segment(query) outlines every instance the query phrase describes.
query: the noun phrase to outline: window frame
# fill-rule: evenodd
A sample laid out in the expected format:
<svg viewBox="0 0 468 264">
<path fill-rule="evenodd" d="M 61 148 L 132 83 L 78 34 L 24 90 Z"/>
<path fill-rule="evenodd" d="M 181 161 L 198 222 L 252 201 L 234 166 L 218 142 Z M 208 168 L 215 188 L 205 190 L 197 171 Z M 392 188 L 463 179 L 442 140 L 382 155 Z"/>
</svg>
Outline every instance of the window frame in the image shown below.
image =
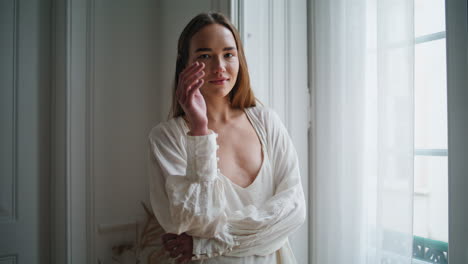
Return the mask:
<svg viewBox="0 0 468 264">
<path fill-rule="evenodd" d="M 448 263 L 448 243 L 446 242 L 434 240 L 413 235 L 413 263 L 419 264 L 434 263 Z M 414 148 L 414 157 L 429 156 L 433 156 L 448 157 L 448 149 L 436 149 L 418 148 Z M 446 31 L 441 31 L 439 32 L 433 33 L 420 36 L 415 38 L 414 46 L 421 44 L 427 43 L 433 41 L 444 39 L 446 40 Z M 429 196 L 429 192 L 420 190 L 414 190 L 414 195 L 421 196 Z M 434 259 L 438 256 L 445 256 L 445 259 L 437 260 L 442 262 L 434 262 Z M 421 251 L 416 249 L 424 246 L 423 255 L 421 255 Z"/>
</svg>

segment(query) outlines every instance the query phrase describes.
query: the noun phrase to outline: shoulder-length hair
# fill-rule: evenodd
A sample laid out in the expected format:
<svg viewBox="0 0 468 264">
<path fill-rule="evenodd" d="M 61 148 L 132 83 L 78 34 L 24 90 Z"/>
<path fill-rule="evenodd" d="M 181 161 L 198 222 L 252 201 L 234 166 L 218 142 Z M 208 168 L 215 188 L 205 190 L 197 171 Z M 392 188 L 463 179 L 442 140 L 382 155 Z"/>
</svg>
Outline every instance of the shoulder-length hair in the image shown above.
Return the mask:
<svg viewBox="0 0 468 264">
<path fill-rule="evenodd" d="M 176 69 L 173 90 L 171 111 L 168 118 L 182 116 L 185 114 L 176 97 L 176 91 L 180 74 L 187 65 L 189 57 L 190 47 L 190 42 L 193 36 L 205 26 L 213 24 L 218 24 L 223 26 L 230 30 L 234 37 L 236 43 L 239 63 L 239 70 L 236 82 L 233 88 L 229 94 L 229 99 L 233 107 L 243 110 L 244 108 L 251 107 L 256 105 L 256 99 L 251 88 L 247 64 L 240 36 L 237 30 L 231 23 L 227 17 L 220 13 L 214 12 L 207 13 L 202 13 L 193 18 L 186 26 L 179 37 L 177 53 Z"/>
</svg>

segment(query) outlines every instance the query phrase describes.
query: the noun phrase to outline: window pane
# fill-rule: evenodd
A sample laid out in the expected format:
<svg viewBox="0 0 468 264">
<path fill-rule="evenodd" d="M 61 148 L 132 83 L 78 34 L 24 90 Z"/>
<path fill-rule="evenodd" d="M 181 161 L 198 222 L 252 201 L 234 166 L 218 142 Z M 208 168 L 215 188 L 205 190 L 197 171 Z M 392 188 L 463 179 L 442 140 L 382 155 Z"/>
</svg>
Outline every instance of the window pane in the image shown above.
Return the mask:
<svg viewBox="0 0 468 264">
<path fill-rule="evenodd" d="M 448 242 L 448 175 L 447 156 L 415 156 L 415 179 L 414 212 L 413 225 L 414 229 L 413 233 L 418 236 L 440 241 Z"/>
<path fill-rule="evenodd" d="M 447 149 L 447 105 L 446 82 L 446 73 L 445 38 L 444 39 L 417 44 L 415 48 L 415 148 L 442 149 Z"/>
<path fill-rule="evenodd" d="M 415 0 L 415 36 L 418 37 L 423 35 L 432 34 L 438 32 L 445 31 L 445 0 Z"/>
</svg>

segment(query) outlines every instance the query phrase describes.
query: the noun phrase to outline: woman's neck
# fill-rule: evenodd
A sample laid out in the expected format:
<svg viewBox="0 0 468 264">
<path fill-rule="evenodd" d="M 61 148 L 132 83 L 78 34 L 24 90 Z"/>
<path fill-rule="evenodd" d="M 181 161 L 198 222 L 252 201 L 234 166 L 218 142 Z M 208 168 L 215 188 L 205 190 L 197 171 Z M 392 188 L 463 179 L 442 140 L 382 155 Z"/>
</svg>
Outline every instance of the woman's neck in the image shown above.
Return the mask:
<svg viewBox="0 0 468 264">
<path fill-rule="evenodd" d="M 238 109 L 233 108 L 227 97 L 223 98 L 216 98 L 216 100 L 205 99 L 207 107 L 207 116 L 209 124 L 218 125 L 229 123 L 230 121 L 238 115 Z"/>
</svg>

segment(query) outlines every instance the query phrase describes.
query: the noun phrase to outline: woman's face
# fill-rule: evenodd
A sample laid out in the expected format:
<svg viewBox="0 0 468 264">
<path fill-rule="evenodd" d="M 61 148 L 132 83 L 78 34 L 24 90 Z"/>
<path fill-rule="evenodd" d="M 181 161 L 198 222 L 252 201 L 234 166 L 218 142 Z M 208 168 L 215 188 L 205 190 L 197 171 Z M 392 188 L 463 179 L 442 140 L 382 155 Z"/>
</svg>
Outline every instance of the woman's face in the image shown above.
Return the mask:
<svg viewBox="0 0 468 264">
<path fill-rule="evenodd" d="M 205 63 L 204 73 L 205 71 L 204 83 L 200 90 L 204 96 L 212 96 L 223 97 L 227 96 L 234 86 L 236 82 L 239 69 L 239 63 L 236 43 L 233 35 L 230 30 L 223 26 L 218 24 L 212 24 L 204 27 L 192 37 L 190 44 L 189 60 L 187 66 L 196 61 Z"/>
</svg>

